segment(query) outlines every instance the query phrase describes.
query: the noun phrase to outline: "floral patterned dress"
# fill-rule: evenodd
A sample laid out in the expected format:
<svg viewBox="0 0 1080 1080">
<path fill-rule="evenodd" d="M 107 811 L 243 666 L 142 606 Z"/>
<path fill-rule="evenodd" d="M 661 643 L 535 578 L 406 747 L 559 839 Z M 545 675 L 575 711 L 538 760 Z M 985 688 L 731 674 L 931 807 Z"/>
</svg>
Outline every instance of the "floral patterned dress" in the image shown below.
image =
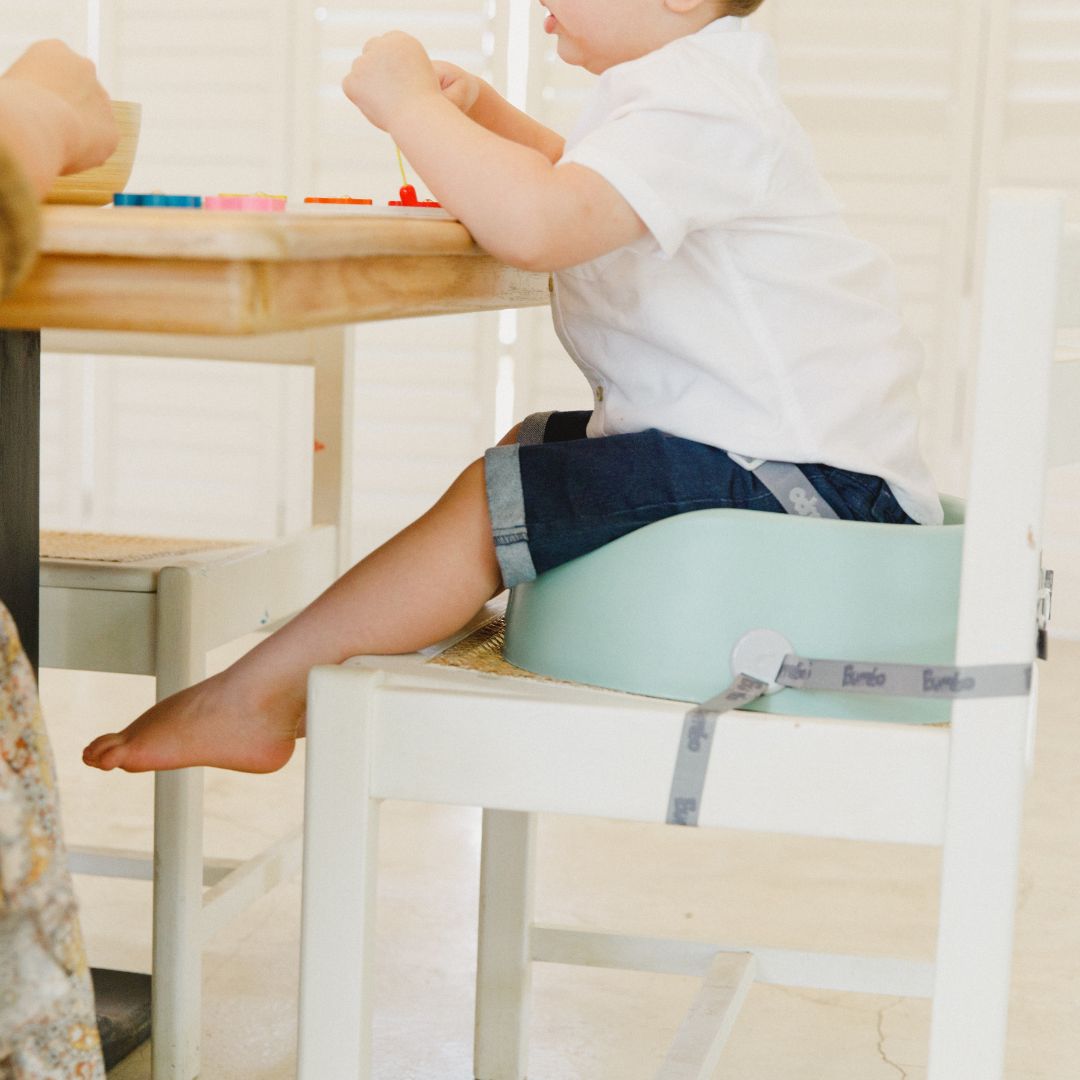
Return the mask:
<svg viewBox="0 0 1080 1080">
<path fill-rule="evenodd" d="M 94 1011 L 92 990 L 61 833 L 55 775 L 49 743 L 42 723 L 34 677 L 7 609 L 0 603 L 0 1080 L 99 1080 L 105 1076 Z"/>
</svg>

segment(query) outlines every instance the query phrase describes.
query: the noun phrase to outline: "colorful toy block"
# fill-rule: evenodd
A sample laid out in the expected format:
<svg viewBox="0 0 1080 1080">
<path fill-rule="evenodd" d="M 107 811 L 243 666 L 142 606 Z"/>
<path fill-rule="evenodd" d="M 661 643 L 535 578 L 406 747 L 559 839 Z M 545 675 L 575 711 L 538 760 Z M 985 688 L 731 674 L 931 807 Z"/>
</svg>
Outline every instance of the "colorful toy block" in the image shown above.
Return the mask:
<svg viewBox="0 0 1080 1080">
<path fill-rule="evenodd" d="M 273 212 L 280 212 L 285 210 L 288 197 L 282 196 L 231 194 L 223 194 L 216 196 L 208 196 L 203 198 L 203 208 L 207 210 Z"/>
<path fill-rule="evenodd" d="M 202 196 L 188 195 L 170 195 L 159 193 L 116 193 L 113 198 L 114 206 L 144 206 L 186 208 L 196 209 L 202 207 L 203 201 Z"/>
<path fill-rule="evenodd" d="M 414 185 L 406 184 L 399 189 L 399 200 L 387 202 L 389 206 L 421 207 L 438 208 L 442 206 L 439 202 L 431 200 L 422 201 L 418 200 Z"/>
</svg>

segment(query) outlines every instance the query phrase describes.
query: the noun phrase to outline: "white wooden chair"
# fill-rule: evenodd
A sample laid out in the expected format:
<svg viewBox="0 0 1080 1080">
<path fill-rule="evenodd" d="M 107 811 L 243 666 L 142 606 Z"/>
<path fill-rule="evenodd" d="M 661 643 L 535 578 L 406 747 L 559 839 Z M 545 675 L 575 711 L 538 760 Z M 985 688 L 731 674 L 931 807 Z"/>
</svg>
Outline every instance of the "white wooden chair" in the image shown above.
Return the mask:
<svg viewBox="0 0 1080 1080">
<path fill-rule="evenodd" d="M 99 558 L 43 558 L 40 568 L 41 662 L 42 667 L 154 675 L 158 700 L 205 678 L 207 652 L 248 634 L 272 628 L 305 606 L 339 574 L 349 556 L 353 387 L 346 353 L 348 329 L 333 328 L 250 340 L 148 335 L 50 334 L 45 346 L 53 352 L 112 353 L 313 365 L 315 380 L 315 434 L 326 449 L 314 456 L 312 525 L 276 541 L 220 548 L 209 544 L 178 556 L 109 562 L 114 546 L 107 537 L 86 537 Z M 152 1071 L 153 1080 L 192 1080 L 200 1071 L 202 943 L 276 884 L 300 868 L 299 829 L 244 863 L 202 859 L 202 768 L 159 773 L 155 778 L 153 855 L 97 849 L 73 849 L 71 861 L 74 872 L 153 880 Z"/>
<path fill-rule="evenodd" d="M 920 962 L 707 943 L 663 942 L 531 925 L 532 815 L 545 811 L 664 823 L 686 704 L 611 692 L 433 666 L 417 657 L 368 657 L 312 671 L 309 685 L 299 1066 L 301 1080 L 370 1077 L 374 907 L 379 803 L 388 797 L 484 807 L 474 1076 L 483 1080 L 521 1080 L 525 1075 L 530 963 L 543 960 L 699 975 L 703 986 L 658 1075 L 666 1080 L 711 1078 L 735 1015 L 753 981 L 932 999 L 929 1080 L 1000 1080 L 1003 1064 L 1020 828 L 1035 687 L 1025 695 L 953 701 L 950 723 L 921 725 L 737 711 L 718 718 L 699 825 L 943 847 L 937 955 Z M 1063 226 L 1061 198 L 1028 192 L 995 197 L 988 233 L 972 468 L 964 540 L 955 664 L 1031 666 L 1034 658 L 1047 419 Z M 1073 232 L 1060 316 L 1080 326 L 1080 239 Z M 1060 368 L 1054 385 L 1077 384 L 1077 368 Z"/>
</svg>

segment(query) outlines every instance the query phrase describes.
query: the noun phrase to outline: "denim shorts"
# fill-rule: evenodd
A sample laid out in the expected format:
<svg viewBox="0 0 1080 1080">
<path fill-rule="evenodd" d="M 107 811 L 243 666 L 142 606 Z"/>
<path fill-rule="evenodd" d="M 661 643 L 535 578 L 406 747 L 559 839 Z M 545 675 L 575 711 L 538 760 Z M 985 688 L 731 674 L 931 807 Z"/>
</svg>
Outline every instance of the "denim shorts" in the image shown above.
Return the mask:
<svg viewBox="0 0 1080 1080">
<path fill-rule="evenodd" d="M 650 523 L 679 513 L 712 508 L 739 508 L 783 513 L 783 506 L 754 474 L 732 460 L 724 450 L 654 430 L 587 439 L 585 431 L 591 412 L 534 413 L 521 423 L 517 444 L 493 447 L 485 452 L 485 480 L 496 553 L 506 588 L 516 585 Z M 819 464 L 800 465 L 811 485 L 841 519 L 894 524 L 916 524 L 902 509 L 886 482 L 876 477 Z"/>
</svg>

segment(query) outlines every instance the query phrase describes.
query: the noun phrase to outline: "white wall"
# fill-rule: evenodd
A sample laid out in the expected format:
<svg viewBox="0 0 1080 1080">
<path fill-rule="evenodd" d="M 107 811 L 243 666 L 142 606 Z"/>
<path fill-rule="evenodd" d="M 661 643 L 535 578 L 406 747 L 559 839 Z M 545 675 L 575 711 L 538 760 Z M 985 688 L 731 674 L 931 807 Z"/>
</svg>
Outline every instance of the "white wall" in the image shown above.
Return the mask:
<svg viewBox="0 0 1080 1080">
<path fill-rule="evenodd" d="M 996 183 L 1065 186 L 1073 193 L 1072 215 L 1080 219 L 1080 3 L 1067 0 L 768 0 L 751 22 L 776 37 L 782 82 L 857 230 L 884 246 L 897 263 L 907 317 L 927 346 L 925 448 L 943 490 L 962 491 L 975 264 L 985 190 Z M 1 0 L 0 64 L 35 36 L 59 35 L 81 49 L 98 47 L 103 78 L 115 96 L 142 101 L 145 124 L 132 189 L 206 192 L 244 190 L 389 196 L 400 182 L 390 139 L 368 126 L 340 93 L 339 81 L 366 37 L 395 26 L 417 33 L 435 54 L 469 67 L 514 93 L 548 124 L 566 131 L 591 78 L 559 64 L 539 29 L 540 7 L 529 0 L 387 0 L 381 5 L 350 0 L 33 0 Z M 357 454 L 358 551 L 369 549 L 424 508 L 503 425 L 535 408 L 589 407 L 585 385 L 558 346 L 542 311 L 370 324 L 359 332 Z M 203 420 L 199 392 L 172 395 L 176 455 L 150 495 L 120 448 L 138 436 L 139 414 L 108 361 L 52 360 L 46 373 L 45 520 L 167 532 L 215 503 L 214 491 L 182 478 L 200 476 L 212 437 L 218 462 L 241 451 Z M 209 374 L 207 369 L 137 369 L 127 360 L 123 375 L 144 380 L 195 386 L 215 377 L 239 410 L 232 424 L 272 425 L 273 404 L 261 419 L 237 419 L 255 401 L 288 400 L 285 371 Z M 1080 478 L 1053 477 L 1050 543 L 1067 565 L 1080 563 Z M 255 505 L 292 496 L 262 491 L 238 465 L 233 471 L 246 521 L 227 524 L 251 534 L 283 519 Z M 291 422 L 282 438 L 303 453 L 303 427 Z M 91 415 L 111 417 L 103 434 L 88 425 Z M 1080 636 L 1080 613 L 1058 625 Z M 170 504 L 192 508 L 178 520 L 167 512 Z M 197 523 L 214 528 L 212 508 Z"/>
</svg>

